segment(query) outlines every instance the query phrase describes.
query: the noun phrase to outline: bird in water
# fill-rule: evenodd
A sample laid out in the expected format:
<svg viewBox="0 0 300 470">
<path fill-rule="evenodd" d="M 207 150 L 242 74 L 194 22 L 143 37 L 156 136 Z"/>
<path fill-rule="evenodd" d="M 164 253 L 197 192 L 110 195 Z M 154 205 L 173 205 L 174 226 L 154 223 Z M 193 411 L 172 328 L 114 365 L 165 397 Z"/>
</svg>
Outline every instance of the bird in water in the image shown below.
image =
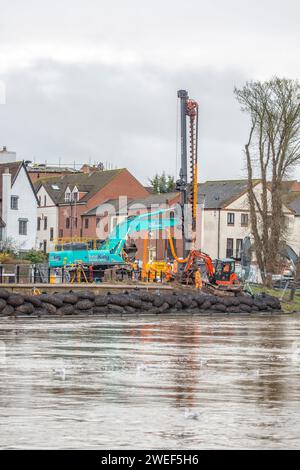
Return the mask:
<svg viewBox="0 0 300 470">
<path fill-rule="evenodd" d="M 53 369 L 53 373 L 56 378 L 61 380 L 65 380 L 66 375 L 66 371 L 65 368 L 56 368 L 58 369 Z"/>
<path fill-rule="evenodd" d="M 139 364 L 136 366 L 136 368 L 138 372 L 143 371 L 145 371 L 147 368 L 145 364 L 143 363 Z"/>
<path fill-rule="evenodd" d="M 200 413 L 195 411 L 190 410 L 192 409 L 187 408 L 186 410 L 185 408 L 185 412 L 184 415 L 186 419 L 192 419 L 197 420 L 200 415 Z"/>
</svg>

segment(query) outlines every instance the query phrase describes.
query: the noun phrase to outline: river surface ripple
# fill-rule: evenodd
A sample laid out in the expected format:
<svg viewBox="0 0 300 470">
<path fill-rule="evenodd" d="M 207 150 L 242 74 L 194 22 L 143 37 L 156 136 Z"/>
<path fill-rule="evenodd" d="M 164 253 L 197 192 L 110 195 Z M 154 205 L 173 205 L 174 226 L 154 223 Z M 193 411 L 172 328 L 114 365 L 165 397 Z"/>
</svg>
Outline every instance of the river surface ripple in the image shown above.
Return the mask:
<svg viewBox="0 0 300 470">
<path fill-rule="evenodd" d="M 300 316 L 202 317 L 195 315 L 166 315 L 151 317 L 90 317 L 85 319 L 76 317 L 37 319 L 30 318 L 0 319 L 0 445 L 1 449 L 48 448 L 122 449 L 133 448 L 183 449 L 222 448 L 300 448 Z"/>
</svg>

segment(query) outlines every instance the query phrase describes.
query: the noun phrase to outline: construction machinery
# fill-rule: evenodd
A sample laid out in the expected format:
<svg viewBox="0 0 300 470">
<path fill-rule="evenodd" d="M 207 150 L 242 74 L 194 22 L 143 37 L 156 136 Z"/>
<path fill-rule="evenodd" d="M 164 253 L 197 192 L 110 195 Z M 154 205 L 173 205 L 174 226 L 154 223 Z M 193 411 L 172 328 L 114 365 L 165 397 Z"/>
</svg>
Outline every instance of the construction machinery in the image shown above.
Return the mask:
<svg viewBox="0 0 300 470">
<path fill-rule="evenodd" d="M 134 233 L 144 231 L 147 233 L 174 227 L 181 221 L 177 216 L 168 217 L 168 214 L 177 212 L 175 207 L 168 209 L 162 209 L 152 212 L 130 217 L 116 225 L 115 227 L 98 249 L 89 249 L 87 244 L 81 243 L 71 243 L 64 245 L 62 250 L 49 253 L 49 267 L 54 268 L 68 267 L 71 270 L 77 269 L 78 265 L 87 271 L 91 265 L 94 270 L 103 270 L 117 266 L 121 267 L 133 261 L 136 249 L 129 241 L 129 236 Z"/>
<path fill-rule="evenodd" d="M 194 282 L 195 278 L 195 272 L 199 270 L 199 262 L 203 261 L 205 265 L 206 276 L 210 284 L 218 287 L 229 288 L 239 282 L 235 273 L 235 263 L 233 259 L 227 259 L 225 260 L 217 259 L 214 266 L 211 256 L 196 249 L 197 209 L 198 169 L 198 127 L 199 107 L 197 102 L 189 98 L 187 90 L 179 90 L 177 95 L 180 100 L 181 142 L 181 160 L 180 177 L 176 184 L 176 189 L 181 192 L 181 212 L 182 226 L 183 248 L 183 257 L 181 260 L 175 252 L 172 237 L 169 235 L 169 241 L 172 254 L 179 264 L 185 265 L 181 271 L 181 280 L 186 283 Z M 189 156 L 190 176 L 188 179 L 188 140 L 189 142 Z M 189 131 L 187 138 L 187 127 Z"/>
</svg>

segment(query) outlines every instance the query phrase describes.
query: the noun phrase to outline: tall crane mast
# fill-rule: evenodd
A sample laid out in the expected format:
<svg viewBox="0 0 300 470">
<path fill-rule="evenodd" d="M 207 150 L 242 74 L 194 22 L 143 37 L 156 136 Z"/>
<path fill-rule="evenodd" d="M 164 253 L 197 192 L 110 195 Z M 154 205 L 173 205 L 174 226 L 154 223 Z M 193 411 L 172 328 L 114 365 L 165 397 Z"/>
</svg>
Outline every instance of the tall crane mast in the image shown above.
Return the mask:
<svg viewBox="0 0 300 470">
<path fill-rule="evenodd" d="M 196 235 L 197 196 L 198 151 L 198 104 L 195 100 L 190 99 L 186 90 L 179 90 L 177 95 L 180 100 L 181 143 L 181 165 L 179 179 L 176 183 L 176 189 L 181 192 L 182 222 L 183 252 L 183 257 L 186 257 L 191 247 L 195 249 Z M 190 177 L 188 179 L 188 159 L 189 157 Z M 187 137 L 187 121 L 189 121 L 189 132 Z M 189 140 L 189 152 L 188 149 L 188 144 L 187 139 Z"/>
</svg>

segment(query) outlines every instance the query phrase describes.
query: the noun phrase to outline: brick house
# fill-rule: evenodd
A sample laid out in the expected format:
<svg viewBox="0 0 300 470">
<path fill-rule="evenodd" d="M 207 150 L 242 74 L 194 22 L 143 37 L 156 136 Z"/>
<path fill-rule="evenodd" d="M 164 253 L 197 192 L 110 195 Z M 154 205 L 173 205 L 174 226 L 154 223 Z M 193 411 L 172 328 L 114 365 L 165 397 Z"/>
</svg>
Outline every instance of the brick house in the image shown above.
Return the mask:
<svg viewBox="0 0 300 470">
<path fill-rule="evenodd" d="M 36 192 L 39 201 L 37 227 L 37 235 L 40 247 L 48 252 L 54 249 L 55 239 L 62 238 L 86 237 L 90 239 L 97 238 L 96 227 L 96 217 L 90 217 L 86 215 L 90 210 L 111 199 L 115 199 L 122 195 L 130 199 L 142 198 L 150 195 L 143 186 L 126 168 L 113 170 L 97 170 L 85 173 L 78 173 L 65 175 L 59 178 L 53 178 L 41 179 L 35 183 Z"/>
</svg>

